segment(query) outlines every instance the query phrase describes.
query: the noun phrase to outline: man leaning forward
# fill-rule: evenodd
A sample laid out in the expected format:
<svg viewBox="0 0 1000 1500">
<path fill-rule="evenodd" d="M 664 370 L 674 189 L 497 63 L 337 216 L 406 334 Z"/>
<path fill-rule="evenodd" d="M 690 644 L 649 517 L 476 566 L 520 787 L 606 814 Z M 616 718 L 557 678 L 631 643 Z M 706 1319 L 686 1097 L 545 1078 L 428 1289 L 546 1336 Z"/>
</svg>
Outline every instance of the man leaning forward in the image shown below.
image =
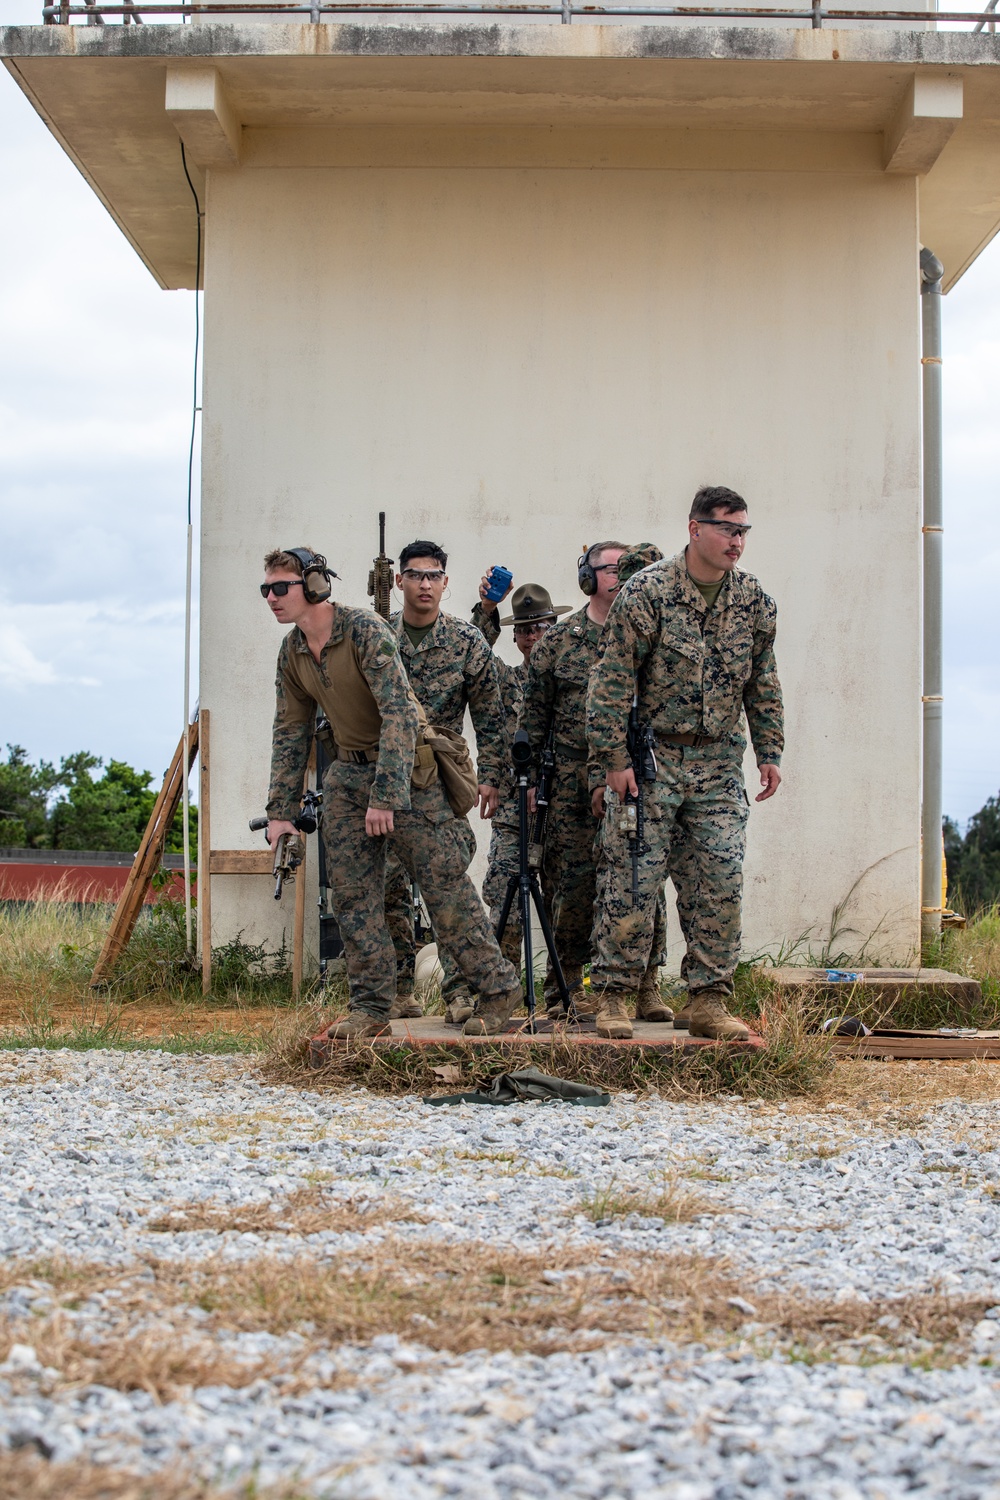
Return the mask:
<svg viewBox="0 0 1000 1500">
<path fill-rule="evenodd" d="M 318 707 L 329 721 L 336 749 L 323 781 L 323 826 L 332 904 L 344 944 L 350 994 L 350 1015 L 330 1030 L 334 1038 L 367 1037 L 386 1031 L 396 988 L 396 960 L 384 913 L 384 868 L 389 844 L 419 885 L 435 928 L 479 1000 L 464 1029 L 474 1035 L 500 1032 L 522 998 L 518 972 L 501 954 L 466 870 L 468 857 L 441 782 L 424 746 L 414 772 L 420 712 L 401 665 L 396 636 L 386 623 L 369 611 L 332 602 L 320 587 L 310 589 L 318 602 L 307 599 L 301 557 L 284 550 L 267 555 L 262 591 L 276 620 L 294 627 L 283 640 L 278 656 L 270 790 L 267 804 L 269 843 L 293 828 Z M 314 582 L 319 570 L 306 569 Z"/>
<path fill-rule="evenodd" d="M 688 910 L 685 965 L 690 1000 L 683 1016 L 692 1035 L 724 1039 L 745 1039 L 749 1030 L 728 1012 L 741 938 L 742 871 L 748 804 L 742 773 L 744 711 L 760 772 L 762 802 L 778 789 L 783 738 L 782 701 L 774 654 L 776 607 L 755 578 L 736 569 L 750 528 L 745 501 L 731 490 L 720 487 L 700 489 L 690 509 L 688 547 L 680 555 L 641 570 L 620 590 L 607 620 L 603 656 L 589 680 L 587 728 L 594 781 L 607 781 L 605 829 L 600 843 L 591 982 L 603 1012 L 626 1015 L 625 997 L 638 989 L 650 949 L 657 896 L 670 867 L 672 840 L 683 839 Z M 629 842 L 618 813 L 622 798 L 637 791 L 626 749 L 627 716 L 637 690 L 640 719 L 653 725 L 658 766 L 656 781 L 645 788 L 645 846 L 639 861 L 639 899 L 634 904 Z"/>
</svg>

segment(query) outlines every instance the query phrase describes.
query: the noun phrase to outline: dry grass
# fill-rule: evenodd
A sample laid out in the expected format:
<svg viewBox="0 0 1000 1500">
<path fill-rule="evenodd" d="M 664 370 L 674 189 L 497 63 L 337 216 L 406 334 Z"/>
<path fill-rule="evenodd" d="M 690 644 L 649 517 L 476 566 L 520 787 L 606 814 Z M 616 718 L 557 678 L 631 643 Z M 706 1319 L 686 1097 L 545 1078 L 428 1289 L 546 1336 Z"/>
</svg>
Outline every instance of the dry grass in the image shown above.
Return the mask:
<svg viewBox="0 0 1000 1500">
<path fill-rule="evenodd" d="M 685 1186 L 675 1178 L 665 1174 L 649 1188 L 634 1186 L 619 1186 L 615 1179 L 583 1198 L 570 1212 L 582 1213 L 598 1224 L 635 1214 L 645 1218 L 656 1218 L 668 1223 L 690 1222 L 703 1215 L 718 1212 L 720 1207 L 702 1194 Z"/>
<path fill-rule="evenodd" d="M 190 1327 L 164 1316 L 135 1333 L 123 1322 L 104 1338 L 80 1335 L 75 1322 L 61 1310 L 34 1320 L 26 1332 L 23 1323 L 0 1319 L 0 1349 L 6 1354 L 13 1344 L 29 1340 L 43 1367 L 58 1373 L 43 1379 L 43 1390 L 65 1385 L 77 1386 L 95 1383 L 122 1391 L 143 1390 L 162 1403 L 185 1396 L 196 1386 L 225 1385 L 238 1388 L 279 1371 L 281 1363 L 272 1359 L 239 1360 L 206 1335 L 191 1335 Z M 149 1308 L 134 1306 L 134 1316 L 148 1318 Z M 21 1377 L 8 1377 L 15 1386 Z"/>
<path fill-rule="evenodd" d="M 96 996 L 90 987 L 91 974 L 108 929 L 115 905 L 104 901 L 82 906 L 65 886 L 27 905 L 0 905 L 0 1024 L 6 1029 L 63 1030 L 78 1025 L 82 1016 L 92 1027 L 104 1010 L 128 1031 L 128 1018 L 118 1014 L 138 1003 L 166 1013 L 167 1018 L 210 1011 L 220 1005 L 240 1013 L 287 1008 L 291 994 L 291 977 L 285 952 L 266 954 L 237 939 L 214 952 L 213 996 L 202 997 L 200 975 L 186 950 L 182 906 L 161 892 L 153 906 L 146 907 L 110 982 Z"/>
<path fill-rule="evenodd" d="M 376 1201 L 335 1198 L 318 1185 L 299 1189 L 279 1202 L 272 1201 L 240 1206 L 218 1204 L 209 1200 L 177 1204 L 163 1210 L 157 1218 L 147 1222 L 146 1227 L 153 1231 L 174 1233 L 192 1230 L 212 1230 L 217 1232 L 258 1233 L 283 1229 L 304 1235 L 328 1231 L 339 1233 L 364 1233 L 371 1228 L 389 1223 L 405 1221 L 423 1223 L 427 1220 L 412 1206 L 385 1197 Z"/>
<path fill-rule="evenodd" d="M 1000 1099 L 1000 1065 L 990 1060 L 921 1062 L 843 1058 L 817 1095 L 816 1104 L 840 1103 L 849 1108 L 867 1111 L 871 1117 L 896 1116 L 907 1119 L 949 1101 L 983 1102 Z"/>
<path fill-rule="evenodd" d="M 615 1043 L 581 1044 L 557 1034 L 550 1040 L 499 1039 L 489 1044 L 455 1042 L 421 1046 L 401 1038 L 392 1043 L 339 1045 L 321 1069 L 308 1066 L 306 1036 L 300 1022 L 274 1032 L 262 1061 L 263 1076 L 271 1083 L 323 1089 L 363 1086 L 381 1094 L 441 1093 L 437 1068 L 454 1068 L 447 1093 L 487 1088 L 496 1074 L 526 1067 L 608 1089 L 658 1093 L 665 1097 L 693 1100 L 733 1092 L 760 1099 L 781 1099 L 814 1093 L 834 1070 L 833 1039 L 810 1031 L 795 1005 L 774 1003 L 767 1014 L 763 1048 L 729 1045 L 659 1051 Z M 315 1010 L 307 1018 L 315 1031 L 331 1014 Z"/>
<path fill-rule="evenodd" d="M 391 1332 L 436 1350 L 459 1354 L 478 1349 L 546 1354 L 562 1350 L 581 1351 L 628 1335 L 730 1344 L 750 1336 L 764 1348 L 780 1348 L 813 1360 L 853 1351 L 869 1358 L 888 1358 L 900 1352 L 928 1363 L 944 1362 L 965 1353 L 963 1339 L 994 1299 L 927 1295 L 859 1302 L 756 1290 L 721 1260 L 692 1254 L 643 1252 L 623 1258 L 583 1246 L 528 1252 L 473 1243 L 459 1246 L 385 1242 L 366 1251 L 364 1258 L 261 1257 L 249 1262 L 151 1263 L 137 1272 L 88 1267 L 10 1265 L 2 1281 L 23 1283 L 42 1272 L 59 1305 L 26 1325 L 22 1319 L 0 1329 L 0 1354 L 13 1342 L 31 1341 L 42 1360 L 60 1372 L 53 1385 L 94 1381 L 123 1390 L 142 1388 L 162 1400 L 181 1396 L 193 1386 L 224 1383 L 239 1388 L 266 1374 L 288 1392 L 316 1383 L 308 1362 L 318 1350 Z M 299 1340 L 269 1360 L 239 1361 L 212 1338 L 221 1330 L 299 1335 Z M 63 1304 L 102 1292 L 106 1309 L 101 1335 L 86 1340 L 70 1329 Z M 197 1335 L 191 1334 L 190 1308 L 200 1309 Z M 754 1310 L 751 1316 L 736 1298 L 749 1298 Z"/>
<path fill-rule="evenodd" d="M 33 1450 L 5 1453 L 0 1468 L 0 1500 L 304 1500 L 305 1491 L 292 1483 L 261 1488 L 252 1478 L 236 1485 L 219 1486 L 165 1471 L 144 1479 L 123 1469 L 112 1469 L 83 1462 L 52 1464 L 40 1458 Z"/>
</svg>

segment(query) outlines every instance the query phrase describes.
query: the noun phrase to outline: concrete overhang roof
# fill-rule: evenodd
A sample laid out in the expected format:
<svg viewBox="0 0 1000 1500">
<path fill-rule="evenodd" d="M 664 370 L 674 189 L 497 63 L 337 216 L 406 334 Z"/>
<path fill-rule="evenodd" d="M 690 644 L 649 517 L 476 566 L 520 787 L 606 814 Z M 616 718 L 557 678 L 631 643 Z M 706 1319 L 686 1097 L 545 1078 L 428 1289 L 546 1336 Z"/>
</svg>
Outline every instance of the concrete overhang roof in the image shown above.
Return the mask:
<svg viewBox="0 0 1000 1500">
<path fill-rule="evenodd" d="M 946 288 L 951 286 L 1000 228 L 1000 36 L 926 30 L 615 24 L 277 24 L 258 22 L 184 25 L 11 27 L 0 30 L 0 57 L 163 287 L 192 287 L 195 273 L 195 236 L 191 197 L 181 167 L 179 132 L 200 183 L 204 167 L 237 170 L 286 165 L 568 165 L 903 173 L 920 177 L 920 235 L 946 265 Z M 214 104 L 195 110 L 183 94 L 186 73 L 204 105 L 205 79 L 212 81 Z M 175 81 L 174 109 L 167 113 L 167 77 Z"/>
</svg>

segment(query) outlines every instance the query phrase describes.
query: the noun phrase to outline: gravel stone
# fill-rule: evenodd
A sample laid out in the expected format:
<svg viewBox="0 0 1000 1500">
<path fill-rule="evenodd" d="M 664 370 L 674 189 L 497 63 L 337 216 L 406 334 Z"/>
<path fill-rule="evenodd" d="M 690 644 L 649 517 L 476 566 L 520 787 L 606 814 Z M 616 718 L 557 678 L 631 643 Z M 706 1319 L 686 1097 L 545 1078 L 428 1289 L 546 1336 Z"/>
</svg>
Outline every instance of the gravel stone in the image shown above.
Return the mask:
<svg viewBox="0 0 1000 1500">
<path fill-rule="evenodd" d="M 739 1098 L 693 1106 L 621 1095 L 599 1113 L 525 1105 L 501 1112 L 382 1099 L 359 1090 L 324 1095 L 262 1085 L 242 1059 L 142 1053 L 29 1051 L 0 1054 L 0 1254 L 9 1259 L 61 1254 L 123 1267 L 148 1254 L 185 1261 L 341 1251 L 386 1237 L 556 1249 L 570 1245 L 615 1252 L 624 1267 L 635 1250 L 684 1250 L 725 1257 L 745 1275 L 747 1296 L 731 1299 L 744 1318 L 755 1319 L 754 1289 L 848 1299 L 940 1291 L 989 1299 L 966 1356 L 941 1369 L 887 1359 L 871 1364 L 764 1357 L 749 1338 L 723 1349 L 650 1340 L 611 1341 L 586 1355 L 443 1354 L 391 1335 L 310 1353 L 292 1395 L 277 1378 L 238 1388 L 206 1387 L 160 1407 L 147 1392 L 59 1387 L 31 1344 L 31 1321 L 54 1306 L 49 1287 L 27 1277 L 0 1296 L 12 1335 L 0 1374 L 0 1449 L 30 1448 L 51 1461 L 87 1460 L 152 1473 L 186 1462 L 219 1483 L 254 1474 L 260 1485 L 295 1476 L 308 1496 L 408 1500 L 454 1495 L 496 1500 L 565 1496 L 589 1500 L 843 1500 L 930 1496 L 975 1500 L 1000 1493 L 1000 1390 L 992 1360 L 1000 1357 L 1000 1171 L 994 1106 L 951 1101 L 929 1111 L 916 1132 L 894 1130 L 842 1105 L 808 1113 Z M 277 1202 L 319 1172 L 333 1195 L 376 1200 L 386 1192 L 415 1206 L 424 1220 L 304 1237 L 281 1225 L 252 1234 L 150 1228 L 172 1205 L 202 1200 L 238 1208 Z M 594 1221 L 584 1209 L 603 1191 L 658 1193 L 666 1180 L 701 1196 L 710 1210 L 687 1223 L 667 1223 L 646 1211 Z M 218 1333 L 228 1352 L 249 1360 L 304 1347 L 294 1336 Z M 79 1331 L 101 1330 L 108 1300 L 93 1296 L 72 1313 Z M 557 1286 L 572 1274 L 552 1268 L 543 1279 Z"/>
</svg>

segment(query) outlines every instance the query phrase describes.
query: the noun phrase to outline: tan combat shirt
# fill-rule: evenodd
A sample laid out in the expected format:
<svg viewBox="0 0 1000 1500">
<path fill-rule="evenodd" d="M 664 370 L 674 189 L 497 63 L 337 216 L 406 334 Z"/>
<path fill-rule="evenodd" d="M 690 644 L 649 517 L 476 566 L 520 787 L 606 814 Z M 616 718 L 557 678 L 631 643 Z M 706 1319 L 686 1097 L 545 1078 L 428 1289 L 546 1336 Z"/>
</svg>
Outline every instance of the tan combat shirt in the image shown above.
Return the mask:
<svg viewBox="0 0 1000 1500">
<path fill-rule="evenodd" d="M 377 751 L 376 771 L 369 799 L 370 807 L 405 810 L 410 808 L 410 787 L 419 712 L 401 664 L 394 633 L 380 617 L 362 608 L 335 604 L 332 631 L 317 663 L 297 626 L 285 636 L 278 655 L 270 789 L 266 811 L 272 819 L 292 819 L 299 813 L 304 773 L 318 708 L 328 718 L 337 747 L 350 751 Z"/>
</svg>

